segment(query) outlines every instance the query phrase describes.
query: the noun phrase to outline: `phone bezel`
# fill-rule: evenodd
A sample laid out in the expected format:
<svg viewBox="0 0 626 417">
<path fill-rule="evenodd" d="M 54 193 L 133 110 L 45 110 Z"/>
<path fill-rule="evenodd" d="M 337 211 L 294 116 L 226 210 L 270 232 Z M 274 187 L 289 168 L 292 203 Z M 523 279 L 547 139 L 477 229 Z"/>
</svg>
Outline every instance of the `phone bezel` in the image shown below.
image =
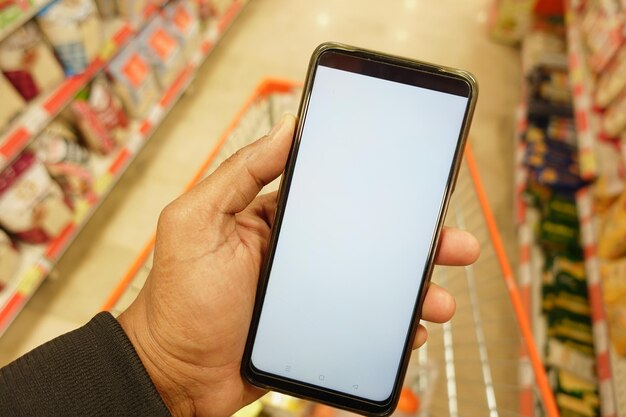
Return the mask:
<svg viewBox="0 0 626 417">
<path fill-rule="evenodd" d="M 375 416 L 385 416 L 392 413 L 398 401 L 401 387 L 409 361 L 411 349 L 421 314 L 421 309 L 432 272 L 440 235 L 448 205 L 459 170 L 464 148 L 477 98 L 478 88 L 475 78 L 467 72 L 336 43 L 324 43 L 315 49 L 310 62 L 298 113 L 298 122 L 277 198 L 277 209 L 266 256 L 262 265 L 252 318 L 241 366 L 242 376 L 253 385 L 320 402 L 354 412 Z M 412 325 L 408 332 L 403 349 L 402 357 L 392 392 L 388 399 L 378 402 L 369 400 L 326 388 L 317 386 L 259 370 L 252 364 L 251 355 L 262 309 L 265 294 L 296 162 L 317 68 L 322 60 L 328 61 L 329 53 L 351 64 L 362 63 L 361 70 L 372 76 L 381 75 L 370 73 L 378 68 L 383 68 L 405 74 L 409 72 L 415 75 L 423 82 L 422 87 L 468 97 L 468 103 L 456 147 L 453 162 L 446 185 L 437 220 L 435 232 L 431 239 L 424 275 L 413 310 Z M 452 92 L 433 87 L 447 88 L 451 85 L 455 87 Z M 384 75 L 377 78 L 389 79 L 393 74 Z M 344 69 L 352 72 L 363 73 L 356 70 Z M 412 82 L 404 82 L 404 84 L 417 85 Z M 458 94 L 461 89 L 468 94 Z M 402 80 L 392 79 L 392 81 L 402 82 Z"/>
</svg>

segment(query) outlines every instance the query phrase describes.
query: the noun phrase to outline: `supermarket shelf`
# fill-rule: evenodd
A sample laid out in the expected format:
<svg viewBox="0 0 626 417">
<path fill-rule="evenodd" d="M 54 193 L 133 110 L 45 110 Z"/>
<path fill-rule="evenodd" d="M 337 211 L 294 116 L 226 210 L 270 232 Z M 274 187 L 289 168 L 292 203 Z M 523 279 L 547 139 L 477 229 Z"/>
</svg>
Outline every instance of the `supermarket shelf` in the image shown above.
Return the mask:
<svg viewBox="0 0 626 417">
<path fill-rule="evenodd" d="M 99 56 L 93 60 L 83 73 L 65 78 L 63 82 L 51 91 L 32 101 L 24 111 L 0 137 L 0 170 L 4 169 L 73 99 L 76 94 L 90 82 L 155 14 L 159 9 L 152 5 L 144 11 L 144 21 L 140 24 L 135 26 L 125 21 L 105 43 Z"/>
<path fill-rule="evenodd" d="M 599 134 L 599 124 L 598 115 L 593 106 L 593 99 L 594 83 L 584 55 L 582 34 L 580 28 L 580 23 L 571 5 L 567 11 L 566 20 L 567 28 L 568 57 L 570 72 L 570 82 L 572 87 L 575 115 L 575 122 L 577 127 L 580 175 L 585 180 L 593 179 L 596 175 L 598 169 L 595 154 L 595 144 Z"/>
<path fill-rule="evenodd" d="M 261 99 L 265 98 L 271 94 L 279 93 L 288 95 L 294 94 L 294 90 L 300 88 L 301 84 L 291 81 L 268 78 L 262 81 L 245 103 L 243 107 L 217 141 L 204 162 L 200 167 L 192 179 L 188 182 L 183 191 L 187 191 L 216 168 L 221 162 L 237 150 L 268 131 L 274 121 L 270 119 L 267 124 L 259 123 L 255 130 L 247 131 L 243 134 L 238 134 L 239 123 L 244 116 L 253 112 Z M 151 256 L 156 236 L 153 234 L 130 267 L 108 297 L 101 308 L 104 311 L 111 311 L 117 314 L 129 305 L 128 295 L 135 297 L 147 276 L 143 273 L 147 267 L 151 266 Z M 293 106 L 287 105 L 278 106 L 273 112 L 278 116 L 287 111 L 295 112 L 297 104 L 294 100 Z M 261 108 L 261 113 L 270 113 L 273 109 L 267 108 Z M 128 299 L 123 299 L 124 295 Z"/>
<path fill-rule="evenodd" d="M 33 2 L 29 9 L 23 12 L 21 16 L 13 22 L 8 25 L 0 30 L 0 42 L 18 28 L 25 24 L 28 21 L 44 7 L 53 1 L 51 0 L 38 0 Z"/>
<path fill-rule="evenodd" d="M 95 199 L 79 201 L 76 206 L 73 221 L 51 242 L 46 246 L 25 245 L 23 264 L 17 277 L 0 295 L 0 337 L 5 331 L 52 269 L 56 263 L 100 205 L 145 144 L 161 123 L 192 81 L 198 69 L 242 8 L 243 3 L 238 1 L 233 3 L 216 25 L 212 25 L 202 36 L 199 47 L 169 87 L 165 90 L 149 112 L 146 118 L 133 124 L 128 142 L 110 157 L 96 161 L 101 168 L 94 183 Z"/>
<path fill-rule="evenodd" d="M 596 254 L 596 246 L 597 238 L 592 195 L 590 188 L 585 188 L 578 192 L 576 198 L 581 229 L 581 236 L 584 253 L 594 338 L 594 347 L 596 358 L 596 368 L 599 384 L 601 403 L 601 413 L 603 417 L 623 416 L 626 412 L 626 359 L 619 357 L 613 349 L 609 337 L 600 276 L 600 261 Z"/>
</svg>

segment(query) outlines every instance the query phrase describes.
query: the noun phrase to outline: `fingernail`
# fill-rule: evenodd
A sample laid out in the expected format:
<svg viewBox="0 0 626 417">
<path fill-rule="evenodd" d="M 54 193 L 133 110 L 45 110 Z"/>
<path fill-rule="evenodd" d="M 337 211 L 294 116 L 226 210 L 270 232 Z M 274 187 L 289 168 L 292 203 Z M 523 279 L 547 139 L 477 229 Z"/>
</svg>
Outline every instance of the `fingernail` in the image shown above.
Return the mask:
<svg viewBox="0 0 626 417">
<path fill-rule="evenodd" d="M 278 122 L 274 125 L 268 134 L 270 138 L 274 137 L 281 129 L 285 124 L 287 119 L 290 116 L 287 114 L 283 114 L 285 115 L 282 115 Z"/>
</svg>

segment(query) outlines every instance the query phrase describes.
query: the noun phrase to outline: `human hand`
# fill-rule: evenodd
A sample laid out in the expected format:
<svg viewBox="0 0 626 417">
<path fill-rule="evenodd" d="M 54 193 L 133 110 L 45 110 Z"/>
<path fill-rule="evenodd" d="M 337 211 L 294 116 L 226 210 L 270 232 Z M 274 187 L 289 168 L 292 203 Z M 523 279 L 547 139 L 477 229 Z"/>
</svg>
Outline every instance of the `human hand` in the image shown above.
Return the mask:
<svg viewBox="0 0 626 417">
<path fill-rule="evenodd" d="M 279 176 L 284 169 L 294 132 L 295 118 L 287 115 L 264 137 L 239 151 L 225 162 L 210 176 L 166 207 L 160 217 L 157 230 L 153 267 L 144 287 L 132 305 L 119 317 L 119 321 L 133 344 L 162 398 L 174 416 L 192 416 L 227 417 L 265 393 L 241 379 L 240 366 L 251 318 L 261 264 L 267 249 L 276 201 L 276 193 L 258 195 L 263 186 Z M 478 242 L 470 233 L 454 229 L 444 229 L 436 262 L 443 265 L 466 265 L 475 261 L 479 252 Z M 455 302 L 452 296 L 436 284 L 430 284 L 423 307 L 422 319 L 434 322 L 447 322 L 455 312 Z M 426 341 L 426 329 L 420 325 L 415 340 L 415 348 Z"/>
</svg>

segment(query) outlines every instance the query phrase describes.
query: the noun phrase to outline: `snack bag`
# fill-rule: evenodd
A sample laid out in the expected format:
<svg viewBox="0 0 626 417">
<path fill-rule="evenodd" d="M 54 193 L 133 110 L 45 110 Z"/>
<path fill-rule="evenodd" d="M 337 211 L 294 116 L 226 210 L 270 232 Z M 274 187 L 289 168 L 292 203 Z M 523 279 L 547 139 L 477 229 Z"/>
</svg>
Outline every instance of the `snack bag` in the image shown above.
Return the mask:
<svg viewBox="0 0 626 417">
<path fill-rule="evenodd" d="M 597 105 L 603 108 L 607 107 L 626 87 L 626 45 L 622 45 L 622 48 L 614 59 L 609 65 L 606 70 L 602 72 L 599 76 L 595 97 L 595 101 Z"/>
<path fill-rule="evenodd" d="M 73 75 L 83 72 L 99 53 L 103 45 L 103 30 L 97 10 L 92 0 L 57 0 L 39 12 L 37 19 L 43 31 L 50 41 L 63 65 L 67 75 Z"/>
<path fill-rule="evenodd" d="M 43 41 L 34 23 L 27 23 L 13 33 L 0 44 L 0 68 L 9 82 L 10 82 L 26 101 L 30 101 L 42 92 L 50 89 L 60 84 L 63 79 L 63 72 L 47 45 Z"/>
<path fill-rule="evenodd" d="M 36 244 L 48 241 L 58 235 L 72 220 L 72 211 L 64 201 L 63 194 L 58 186 L 50 177 L 43 164 L 37 160 L 32 152 L 27 151 L 18 157 L 13 163 L 0 174 L 0 225 L 24 242 Z"/>
<path fill-rule="evenodd" d="M 626 359 L 626 259 L 623 258 L 613 262 L 603 262 L 600 270 L 602 282 L 604 300 L 606 308 L 608 326 L 611 342 L 616 352 Z"/>
<path fill-rule="evenodd" d="M 123 110 L 121 103 L 113 92 L 104 76 L 100 76 L 95 79 L 90 88 L 75 100 L 70 106 L 73 118 L 88 148 L 100 154 L 109 154 L 119 143 L 123 142 L 128 124 L 128 120 Z"/>
<path fill-rule="evenodd" d="M 614 260 L 626 255 L 626 192 L 623 193 L 607 213 L 605 220 L 601 228 L 597 248 L 599 257 L 609 260 Z"/>
<path fill-rule="evenodd" d="M 165 89 L 173 82 L 176 76 L 180 73 L 185 62 L 183 56 L 181 47 L 177 40 L 168 30 L 162 18 L 156 17 L 150 23 L 139 35 L 138 44 L 144 56 L 148 59 L 154 70 L 161 87 Z"/>
<path fill-rule="evenodd" d="M 130 114 L 139 118 L 146 114 L 149 108 L 156 100 L 159 93 L 159 88 L 156 79 L 148 61 L 140 52 L 136 45 L 136 41 L 126 46 L 109 65 L 109 72 L 115 81 L 115 89 Z"/>
<path fill-rule="evenodd" d="M 22 97 L 4 77 L 0 75 L 0 89 L 3 93 L 2 103 L 0 106 L 0 130 L 10 122 L 24 107 L 25 103 Z"/>
<path fill-rule="evenodd" d="M 55 121 L 48 126 L 36 140 L 32 146 L 37 155 L 38 159 L 42 161 L 52 176 L 61 186 L 66 196 L 73 201 L 80 197 L 94 198 L 93 176 L 89 166 L 89 152 L 78 144 L 76 137 L 70 129 L 59 121 Z"/>
<path fill-rule="evenodd" d="M 0 293 L 9 282 L 10 282 L 17 270 L 20 262 L 20 255 L 17 248 L 6 233 L 0 229 Z"/>
</svg>

